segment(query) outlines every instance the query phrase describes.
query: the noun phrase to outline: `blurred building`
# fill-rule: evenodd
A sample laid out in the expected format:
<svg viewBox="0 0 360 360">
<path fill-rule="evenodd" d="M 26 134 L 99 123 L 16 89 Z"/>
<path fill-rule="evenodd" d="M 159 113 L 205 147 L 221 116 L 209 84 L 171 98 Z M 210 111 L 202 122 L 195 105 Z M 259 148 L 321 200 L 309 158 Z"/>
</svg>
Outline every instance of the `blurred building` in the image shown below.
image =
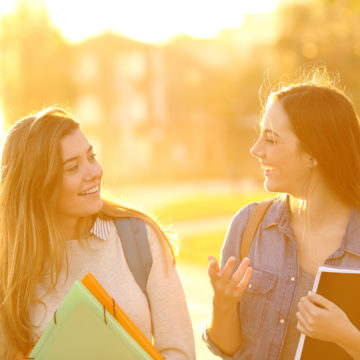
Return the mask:
<svg viewBox="0 0 360 360">
<path fill-rule="evenodd" d="M 73 48 L 73 62 L 72 77 L 74 85 L 74 95 L 72 108 L 75 116 L 80 120 L 84 129 L 94 144 L 99 157 L 106 170 L 106 183 L 116 183 L 120 180 L 147 177 L 152 167 L 156 167 L 155 148 L 158 141 L 164 137 L 163 126 L 166 116 L 166 111 L 162 53 L 158 48 L 109 33 L 89 39 Z"/>
<path fill-rule="evenodd" d="M 41 4 L 37 8 L 32 0 L 21 0 L 15 13 L 4 16 L 0 22 L 0 97 L 6 128 L 21 117 L 50 105 L 57 105 L 69 108 L 80 121 L 91 140 L 105 169 L 105 180 L 110 185 L 126 182 L 139 182 L 190 179 L 205 177 L 231 177 L 235 179 L 257 176 L 258 166 L 249 154 L 249 149 L 255 140 L 257 123 L 260 117 L 260 109 L 270 91 L 280 80 L 285 81 L 301 74 L 303 65 L 323 64 L 332 72 L 341 74 L 341 81 L 349 90 L 356 107 L 360 110 L 360 73 L 358 69 L 360 62 L 360 5 L 355 1 L 308 0 L 280 1 L 275 13 L 246 15 L 240 28 L 223 31 L 214 39 L 198 39 L 187 36 L 180 36 L 161 46 L 145 44 L 111 33 L 106 33 L 77 44 L 69 44 L 51 22 L 46 10 Z"/>
<path fill-rule="evenodd" d="M 191 41 L 186 41 L 186 46 L 190 45 L 189 52 L 179 45 L 163 47 L 145 44 L 110 33 L 106 33 L 74 46 L 71 75 L 74 86 L 74 95 L 71 108 L 91 140 L 105 169 L 105 179 L 108 184 L 115 184 L 124 181 L 143 181 L 177 179 L 204 176 L 223 176 L 228 170 L 226 139 L 229 132 L 227 121 L 223 121 L 223 114 L 218 112 L 223 106 L 217 95 L 218 90 L 216 82 L 226 63 L 224 55 L 216 51 L 216 47 Z M 197 51 L 190 50 L 195 43 Z"/>
</svg>

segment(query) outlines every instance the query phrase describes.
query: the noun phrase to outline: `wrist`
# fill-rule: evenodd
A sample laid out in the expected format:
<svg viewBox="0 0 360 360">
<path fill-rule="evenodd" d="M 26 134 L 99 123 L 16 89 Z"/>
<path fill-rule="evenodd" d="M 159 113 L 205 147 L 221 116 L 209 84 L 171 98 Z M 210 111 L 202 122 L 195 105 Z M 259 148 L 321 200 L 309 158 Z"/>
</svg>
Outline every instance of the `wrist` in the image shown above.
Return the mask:
<svg viewBox="0 0 360 360">
<path fill-rule="evenodd" d="M 347 330 L 341 337 L 337 343 L 337 345 L 344 349 L 346 351 L 350 353 L 357 354 L 357 355 L 356 359 L 360 359 L 360 332 L 351 322 L 350 325 Z"/>
<path fill-rule="evenodd" d="M 212 302 L 212 307 L 216 312 L 229 313 L 227 312 L 237 311 L 239 303 L 233 302 L 227 302 L 217 298 L 213 297 Z"/>
</svg>

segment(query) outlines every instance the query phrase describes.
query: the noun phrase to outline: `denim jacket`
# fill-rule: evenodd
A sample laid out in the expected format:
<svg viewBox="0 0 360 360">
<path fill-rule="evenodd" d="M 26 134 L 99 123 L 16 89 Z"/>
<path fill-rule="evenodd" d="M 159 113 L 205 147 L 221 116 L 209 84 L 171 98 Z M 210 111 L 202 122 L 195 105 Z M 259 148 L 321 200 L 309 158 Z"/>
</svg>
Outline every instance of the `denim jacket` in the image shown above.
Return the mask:
<svg viewBox="0 0 360 360">
<path fill-rule="evenodd" d="M 203 338 L 212 352 L 225 359 L 248 360 L 279 360 L 286 335 L 298 281 L 299 265 L 297 247 L 290 221 L 290 212 L 288 201 L 278 198 L 270 207 L 264 217 L 253 240 L 249 253 L 253 273 L 249 285 L 242 298 L 239 309 L 243 341 L 239 350 L 231 357 L 226 356 L 210 341 L 205 330 Z M 352 209 L 346 231 L 340 247 L 326 260 L 325 264 L 341 267 L 360 268 L 360 210 Z M 240 240 L 249 218 L 255 207 L 256 203 L 252 203 L 242 209 L 233 217 L 225 239 L 221 254 L 221 267 L 223 267 L 230 256 L 240 257 Z"/>
</svg>

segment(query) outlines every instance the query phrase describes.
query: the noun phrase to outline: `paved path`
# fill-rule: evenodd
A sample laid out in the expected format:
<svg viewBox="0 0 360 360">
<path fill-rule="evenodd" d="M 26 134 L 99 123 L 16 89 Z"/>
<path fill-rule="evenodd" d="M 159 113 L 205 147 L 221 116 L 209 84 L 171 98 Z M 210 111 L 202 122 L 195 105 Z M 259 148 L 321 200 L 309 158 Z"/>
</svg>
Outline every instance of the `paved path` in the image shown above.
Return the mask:
<svg viewBox="0 0 360 360">
<path fill-rule="evenodd" d="M 197 357 L 197 360 L 217 360 L 221 359 L 211 353 L 201 339 L 201 335 L 205 324 L 209 316 L 211 304 L 211 287 L 208 279 L 207 268 L 202 266 L 197 266 L 192 264 L 182 263 L 178 263 L 177 265 L 184 287 L 187 298 L 190 314 L 192 320 L 194 332 Z"/>
</svg>

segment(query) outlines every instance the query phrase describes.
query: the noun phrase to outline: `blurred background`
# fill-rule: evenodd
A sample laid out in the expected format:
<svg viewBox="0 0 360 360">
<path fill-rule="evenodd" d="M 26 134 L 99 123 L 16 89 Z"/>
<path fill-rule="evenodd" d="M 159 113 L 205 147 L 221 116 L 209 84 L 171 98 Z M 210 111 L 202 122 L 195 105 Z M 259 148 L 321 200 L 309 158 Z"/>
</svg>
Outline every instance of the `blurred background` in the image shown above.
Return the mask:
<svg viewBox="0 0 360 360">
<path fill-rule="evenodd" d="M 19 118 L 53 105 L 65 107 L 80 121 L 104 168 L 104 188 L 120 199 L 153 215 L 167 228 L 172 229 L 178 236 L 179 251 L 177 261 L 188 299 L 195 331 L 198 359 L 213 359 L 199 338 L 210 309 L 211 291 L 207 278 L 207 256 L 211 254 L 218 257 L 227 226 L 233 214 L 248 202 L 269 197 L 262 189 L 262 174 L 255 159 L 249 155 L 249 149 L 256 138 L 262 103 L 273 86 L 280 80 L 290 79 L 313 66 L 326 66 L 329 72 L 337 74 L 358 110 L 360 103 L 360 1 L 356 0 L 138 0 L 71 1 L 67 0 L 0 0 L 0 137 Z"/>
</svg>

